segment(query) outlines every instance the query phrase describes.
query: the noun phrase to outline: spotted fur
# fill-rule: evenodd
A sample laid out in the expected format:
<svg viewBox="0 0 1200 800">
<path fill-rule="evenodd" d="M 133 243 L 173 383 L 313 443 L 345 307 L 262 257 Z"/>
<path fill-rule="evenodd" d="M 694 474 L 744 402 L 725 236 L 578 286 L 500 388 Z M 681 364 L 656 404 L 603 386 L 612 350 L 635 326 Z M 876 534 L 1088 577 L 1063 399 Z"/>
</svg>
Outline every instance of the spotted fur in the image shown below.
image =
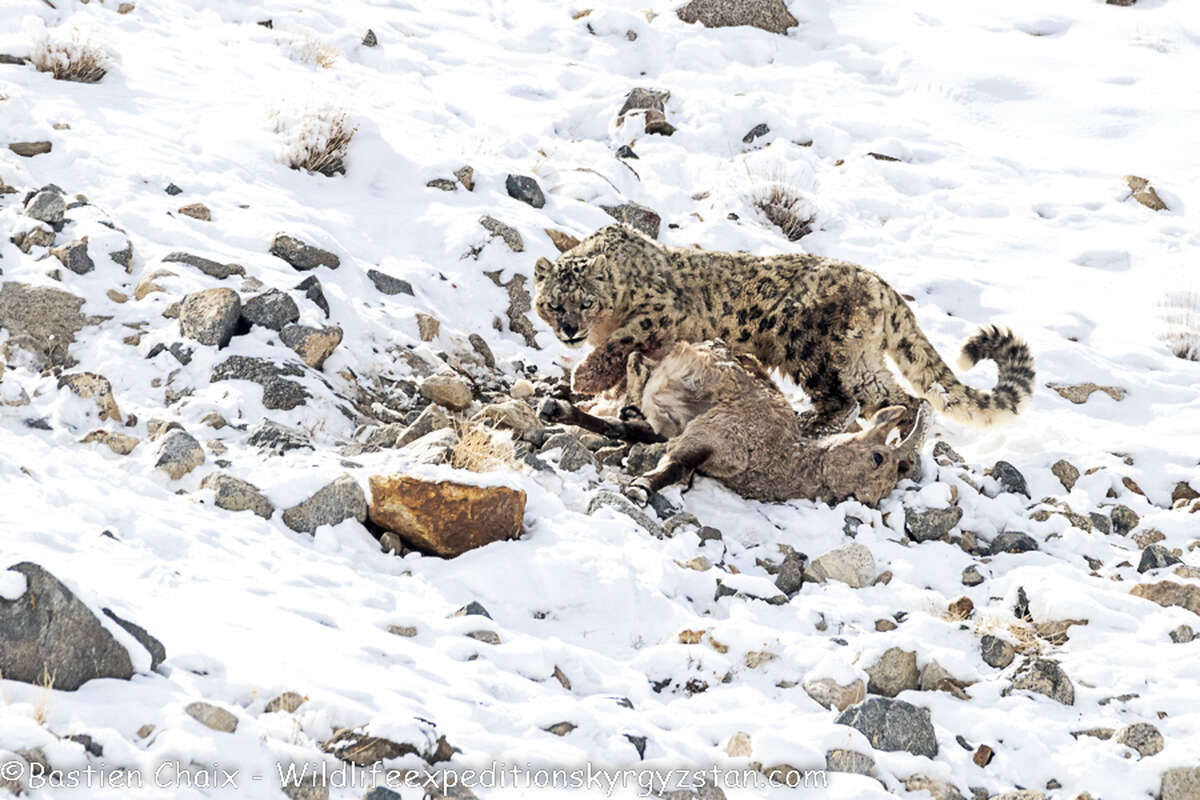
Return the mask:
<svg viewBox="0 0 1200 800">
<path fill-rule="evenodd" d="M 1000 370 L 997 385 L 988 393 L 963 384 L 928 342 L 903 298 L 877 274 L 853 264 L 806 253 L 763 256 L 668 247 L 625 225 L 604 227 L 553 262 L 539 258 L 535 269 L 537 313 L 571 346 L 590 343 L 595 347 L 573 375 L 575 391 L 596 395 L 622 382 L 628 355 L 636 351 L 653 356 L 674 343 L 722 339 L 735 349 L 754 355 L 766 367 L 780 369 L 807 393 L 814 407 L 804 421 L 811 433 L 831 432 L 856 402 L 868 417 L 886 406 L 903 405 L 909 411 L 906 423 L 911 426 L 921 397 L 952 419 L 985 426 L 1010 420 L 1031 398 L 1034 377 L 1033 360 L 1027 345 L 1010 332 L 995 327 L 982 329 L 965 344 L 960 363 L 969 366 L 983 359 L 995 360 Z M 902 389 L 885 360 L 888 355 L 918 397 Z"/>
</svg>

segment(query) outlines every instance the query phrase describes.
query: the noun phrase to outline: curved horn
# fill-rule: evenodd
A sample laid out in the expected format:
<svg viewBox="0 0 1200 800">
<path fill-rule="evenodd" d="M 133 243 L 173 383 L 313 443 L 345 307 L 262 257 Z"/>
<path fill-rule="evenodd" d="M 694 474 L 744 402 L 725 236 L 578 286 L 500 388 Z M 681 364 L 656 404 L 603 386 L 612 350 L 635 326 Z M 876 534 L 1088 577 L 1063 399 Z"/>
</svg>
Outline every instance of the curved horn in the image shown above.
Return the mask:
<svg viewBox="0 0 1200 800">
<path fill-rule="evenodd" d="M 923 401 L 918 408 L 913 427 L 908 436 L 896 445 L 896 449 L 914 452 L 921 448 L 927 433 L 930 420 L 930 405 Z"/>
</svg>

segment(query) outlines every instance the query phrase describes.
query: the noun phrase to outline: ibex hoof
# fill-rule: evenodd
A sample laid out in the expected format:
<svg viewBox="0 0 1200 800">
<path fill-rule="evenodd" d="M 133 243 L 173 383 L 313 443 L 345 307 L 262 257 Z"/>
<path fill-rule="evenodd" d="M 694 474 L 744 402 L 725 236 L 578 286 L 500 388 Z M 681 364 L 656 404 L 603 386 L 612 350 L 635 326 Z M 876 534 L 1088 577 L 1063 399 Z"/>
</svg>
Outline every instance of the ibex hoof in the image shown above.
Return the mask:
<svg viewBox="0 0 1200 800">
<path fill-rule="evenodd" d="M 636 482 L 624 488 L 624 495 L 640 507 L 645 507 L 649 501 L 651 492 L 648 487 Z"/>
<path fill-rule="evenodd" d="M 560 421 L 566 417 L 568 403 L 554 398 L 548 398 L 543 401 L 538 413 L 539 418 L 545 421 L 552 422 Z"/>
<path fill-rule="evenodd" d="M 638 407 L 631 405 L 626 405 L 619 410 L 619 418 L 623 421 L 642 420 L 646 419 Z"/>
</svg>

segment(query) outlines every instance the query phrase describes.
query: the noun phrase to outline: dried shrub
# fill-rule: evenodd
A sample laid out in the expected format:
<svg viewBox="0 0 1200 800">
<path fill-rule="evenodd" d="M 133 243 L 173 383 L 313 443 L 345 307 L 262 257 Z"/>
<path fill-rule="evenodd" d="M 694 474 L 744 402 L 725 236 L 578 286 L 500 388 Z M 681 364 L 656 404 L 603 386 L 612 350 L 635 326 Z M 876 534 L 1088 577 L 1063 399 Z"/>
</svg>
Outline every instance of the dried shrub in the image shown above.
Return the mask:
<svg viewBox="0 0 1200 800">
<path fill-rule="evenodd" d="M 1168 292 L 1159 304 L 1159 310 L 1162 327 L 1160 336 L 1174 355 L 1180 358 L 1200 362 L 1200 290 L 1193 289 L 1176 289 Z"/>
<path fill-rule="evenodd" d="M 51 73 L 55 79 L 89 83 L 99 82 L 111 67 L 112 59 L 106 49 L 94 40 L 90 33 L 76 27 L 64 33 L 60 31 L 47 31 L 35 42 L 31 56 L 31 60 L 39 71 Z"/>
<path fill-rule="evenodd" d="M 517 470 L 518 465 L 515 459 L 510 436 L 497 432 L 486 426 L 477 423 L 455 421 L 454 426 L 458 439 L 450 455 L 450 464 L 456 468 L 477 472 L 485 472 L 503 469 Z"/>
<path fill-rule="evenodd" d="M 324 107 L 307 110 L 291 117 L 280 111 L 274 112 L 275 132 L 283 138 L 281 160 L 293 169 L 330 176 L 345 173 L 345 159 L 349 145 L 357 130 L 343 111 Z"/>
<path fill-rule="evenodd" d="M 332 67 L 342 55 L 340 50 L 333 46 L 319 40 L 312 35 L 306 33 L 290 42 L 289 51 L 289 56 L 292 60 L 315 65 L 327 69 Z"/>
<path fill-rule="evenodd" d="M 784 183 L 773 182 L 757 188 L 752 198 L 752 203 L 770 223 L 777 227 L 789 241 L 795 241 L 812 232 L 815 219 L 815 212 L 810 202 L 796 189 Z"/>
</svg>

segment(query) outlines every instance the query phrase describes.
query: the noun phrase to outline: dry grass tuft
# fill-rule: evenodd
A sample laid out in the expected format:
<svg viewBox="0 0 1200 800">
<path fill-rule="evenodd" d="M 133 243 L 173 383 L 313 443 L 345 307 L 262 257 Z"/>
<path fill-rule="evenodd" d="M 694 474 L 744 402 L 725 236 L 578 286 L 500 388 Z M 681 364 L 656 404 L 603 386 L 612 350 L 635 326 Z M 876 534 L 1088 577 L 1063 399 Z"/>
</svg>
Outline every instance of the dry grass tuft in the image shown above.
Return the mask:
<svg viewBox="0 0 1200 800">
<path fill-rule="evenodd" d="M 311 64 L 327 69 L 332 67 L 342 55 L 341 51 L 334 46 L 321 41 L 310 34 L 305 34 L 290 44 L 289 54 L 292 59 L 299 62 Z"/>
<path fill-rule="evenodd" d="M 284 138 L 282 160 L 293 169 L 322 174 L 328 177 L 345 173 L 345 160 L 349 145 L 357 130 L 357 126 L 350 122 L 345 112 L 329 108 L 306 110 L 296 118 L 289 118 L 279 111 L 274 112 L 275 132 Z"/>
<path fill-rule="evenodd" d="M 40 683 L 42 690 L 41 696 L 35 709 L 34 717 L 39 724 L 44 726 L 46 723 L 46 715 L 49 708 L 51 696 L 55 680 L 55 674 L 50 673 L 46 665 L 44 665 L 42 679 Z"/>
<path fill-rule="evenodd" d="M 1173 354 L 1179 358 L 1200 362 L 1200 289 L 1176 289 L 1168 292 L 1158 306 L 1162 327 L 1161 338 L 1168 346 Z"/>
<path fill-rule="evenodd" d="M 815 215 L 809 202 L 793 187 L 781 182 L 772 182 L 756 188 L 752 196 L 752 203 L 770 223 L 776 226 L 789 241 L 795 241 L 812 232 Z"/>
<path fill-rule="evenodd" d="M 515 459 L 510 435 L 498 432 L 481 424 L 473 422 L 454 421 L 454 429 L 458 439 L 450 455 L 450 464 L 456 468 L 477 472 L 485 472 L 503 469 L 517 470 L 518 464 Z"/>
<path fill-rule="evenodd" d="M 95 84 L 103 78 L 111 66 L 112 59 L 107 51 L 86 32 L 79 28 L 72 28 L 64 38 L 47 31 L 34 45 L 31 60 L 39 71 L 51 73 L 55 79 Z"/>
</svg>

